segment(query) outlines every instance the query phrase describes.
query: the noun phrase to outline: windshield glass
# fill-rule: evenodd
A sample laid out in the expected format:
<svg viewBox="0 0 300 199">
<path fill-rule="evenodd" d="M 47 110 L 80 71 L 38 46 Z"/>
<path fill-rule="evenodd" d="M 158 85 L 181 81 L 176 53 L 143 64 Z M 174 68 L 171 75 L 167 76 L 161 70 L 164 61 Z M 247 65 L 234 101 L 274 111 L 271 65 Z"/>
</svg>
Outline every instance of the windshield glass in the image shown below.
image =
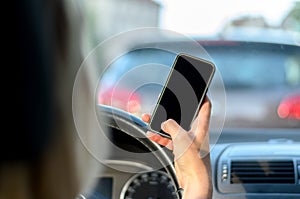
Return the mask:
<svg viewBox="0 0 300 199">
<path fill-rule="evenodd" d="M 184 1 L 174 0 L 136 1 L 128 3 L 124 0 L 117 6 L 113 6 L 116 2 L 107 3 L 106 9 L 102 12 L 111 15 L 110 20 L 96 25 L 91 19 L 87 25 L 90 36 L 86 46 L 91 48 L 113 35 L 122 33 L 138 28 L 154 27 L 174 31 L 192 39 L 200 45 L 208 55 L 209 59 L 215 64 L 222 78 L 214 78 L 208 93 L 213 105 L 212 120 L 217 122 L 220 115 L 225 115 L 224 128 L 300 128 L 300 15 L 300 1 L 294 0 L 272 2 L 271 0 L 239 1 L 194 1 L 190 0 Z M 115 107 L 139 116 L 144 113 L 152 113 L 154 106 L 157 101 L 177 53 L 161 49 L 161 45 L 183 50 L 196 56 L 203 57 L 201 53 L 189 46 L 183 38 L 172 37 L 165 40 L 161 38 L 152 38 L 143 34 L 142 38 L 136 37 L 127 42 L 126 50 L 110 61 L 100 79 L 96 97 L 96 103 Z M 89 16 L 94 19 L 102 17 L 97 9 L 98 4 L 94 1 L 87 3 L 86 9 Z M 226 96 L 226 104 L 221 103 L 221 89 L 225 90 Z M 125 12 L 131 7 L 131 15 Z M 144 43 L 152 43 L 150 48 Z M 223 88 L 217 81 L 222 81 Z M 228 6 L 231 2 L 234 6 Z"/>
</svg>

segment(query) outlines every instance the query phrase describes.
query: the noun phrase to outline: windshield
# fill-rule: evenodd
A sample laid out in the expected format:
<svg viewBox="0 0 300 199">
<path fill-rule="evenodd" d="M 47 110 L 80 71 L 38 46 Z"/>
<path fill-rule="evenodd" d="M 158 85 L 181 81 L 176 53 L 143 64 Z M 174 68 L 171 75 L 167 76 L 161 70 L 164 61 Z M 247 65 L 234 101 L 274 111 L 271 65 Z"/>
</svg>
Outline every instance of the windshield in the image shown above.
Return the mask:
<svg viewBox="0 0 300 199">
<path fill-rule="evenodd" d="M 154 38 L 150 35 L 136 35 L 129 39 L 121 39 L 119 46 L 125 43 L 125 50 L 109 61 L 106 66 L 98 66 L 106 69 L 99 80 L 96 97 L 96 103 L 115 107 L 139 116 L 144 113 L 151 114 L 161 92 L 175 58 L 177 51 L 169 51 L 160 47 L 161 46 L 186 52 L 202 58 L 207 58 L 215 64 L 221 77 L 214 78 L 208 93 L 213 104 L 212 120 L 224 122 L 224 128 L 300 128 L 300 35 L 300 1 L 279 1 L 275 3 L 269 0 L 259 1 L 196 1 L 189 0 L 185 1 L 174 0 L 138 1 L 128 3 L 124 0 L 116 8 L 113 1 L 107 4 L 106 8 L 103 12 L 110 15 L 110 20 L 99 24 L 94 23 L 101 15 L 96 8 L 101 6 L 94 1 L 88 2 L 86 6 L 87 14 L 94 20 L 89 20 L 87 25 L 90 36 L 86 41 L 87 49 L 95 46 L 111 36 L 140 28 L 154 27 L 177 32 L 196 42 L 203 49 L 200 53 L 183 38 L 167 37 Z M 232 2 L 236 6 L 227 6 Z M 126 11 L 130 8 L 130 16 Z"/>
</svg>

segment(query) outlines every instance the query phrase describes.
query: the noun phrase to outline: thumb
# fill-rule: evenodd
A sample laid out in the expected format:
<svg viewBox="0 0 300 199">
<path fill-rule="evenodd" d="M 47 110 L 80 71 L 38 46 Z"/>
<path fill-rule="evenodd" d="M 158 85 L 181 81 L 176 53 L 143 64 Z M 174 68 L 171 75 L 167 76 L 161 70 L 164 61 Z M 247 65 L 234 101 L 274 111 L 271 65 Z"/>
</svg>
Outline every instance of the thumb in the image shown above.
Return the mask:
<svg viewBox="0 0 300 199">
<path fill-rule="evenodd" d="M 172 119 L 168 119 L 168 120 L 162 123 L 161 125 L 161 129 L 165 132 L 169 134 L 173 140 L 174 140 L 176 136 L 177 136 L 179 132 L 183 130 L 179 124 L 177 124 L 177 122 Z"/>
<path fill-rule="evenodd" d="M 162 123 L 161 127 L 163 131 L 167 133 L 171 136 L 173 145 L 173 153 L 175 157 L 175 160 L 178 160 L 191 145 L 192 143 L 193 145 L 193 140 L 185 130 L 175 121 L 171 119 L 168 120 Z"/>
</svg>

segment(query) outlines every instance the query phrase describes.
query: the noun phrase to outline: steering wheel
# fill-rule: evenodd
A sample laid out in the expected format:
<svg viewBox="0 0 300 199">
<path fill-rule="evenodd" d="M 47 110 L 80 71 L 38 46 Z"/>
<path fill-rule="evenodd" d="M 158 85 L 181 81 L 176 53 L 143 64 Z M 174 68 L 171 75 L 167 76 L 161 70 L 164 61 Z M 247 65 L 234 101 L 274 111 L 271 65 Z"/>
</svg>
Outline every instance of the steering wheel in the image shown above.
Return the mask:
<svg viewBox="0 0 300 199">
<path fill-rule="evenodd" d="M 150 153 L 154 155 L 166 172 L 171 180 L 173 187 L 173 192 L 174 198 L 182 198 L 182 194 L 180 190 L 179 185 L 175 173 L 175 169 L 173 164 L 173 160 L 170 157 L 166 152 L 166 149 L 148 139 L 145 134 L 148 129 L 146 123 L 136 116 L 124 111 L 109 106 L 101 105 L 97 105 L 96 109 L 98 118 L 101 118 L 100 124 L 105 126 L 110 130 L 117 130 L 126 136 L 128 136 L 135 140 L 146 148 Z M 155 197 L 158 198 L 163 198 L 161 197 Z"/>
</svg>

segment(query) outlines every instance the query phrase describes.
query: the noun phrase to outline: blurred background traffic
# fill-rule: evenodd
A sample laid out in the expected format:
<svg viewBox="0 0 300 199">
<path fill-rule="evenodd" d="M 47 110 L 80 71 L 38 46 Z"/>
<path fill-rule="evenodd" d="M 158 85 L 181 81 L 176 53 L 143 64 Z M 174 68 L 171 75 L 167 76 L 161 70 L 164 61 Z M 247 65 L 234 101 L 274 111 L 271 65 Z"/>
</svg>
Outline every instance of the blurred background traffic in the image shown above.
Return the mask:
<svg viewBox="0 0 300 199">
<path fill-rule="evenodd" d="M 87 37 L 84 38 L 85 50 L 87 54 L 95 47 L 112 36 L 138 28 L 153 27 L 171 30 L 186 35 L 191 38 L 203 48 L 205 53 L 193 52 L 185 38 L 169 38 L 165 40 L 146 37 L 145 41 L 132 39 L 127 41 L 126 52 L 110 62 L 99 81 L 95 100 L 97 104 L 111 105 L 139 116 L 143 113 L 151 113 L 173 62 L 176 54 L 156 47 L 157 46 L 174 46 L 188 50 L 199 57 L 208 56 L 215 63 L 222 78 L 215 78 L 209 92 L 213 105 L 213 123 L 217 121 L 224 123 L 224 128 L 300 128 L 300 1 L 295 0 L 275 1 L 217 1 L 141 0 L 113 0 L 107 1 L 91 0 L 84 2 L 85 14 L 87 18 L 85 22 Z M 144 82 L 154 82 L 149 84 Z"/>
</svg>

